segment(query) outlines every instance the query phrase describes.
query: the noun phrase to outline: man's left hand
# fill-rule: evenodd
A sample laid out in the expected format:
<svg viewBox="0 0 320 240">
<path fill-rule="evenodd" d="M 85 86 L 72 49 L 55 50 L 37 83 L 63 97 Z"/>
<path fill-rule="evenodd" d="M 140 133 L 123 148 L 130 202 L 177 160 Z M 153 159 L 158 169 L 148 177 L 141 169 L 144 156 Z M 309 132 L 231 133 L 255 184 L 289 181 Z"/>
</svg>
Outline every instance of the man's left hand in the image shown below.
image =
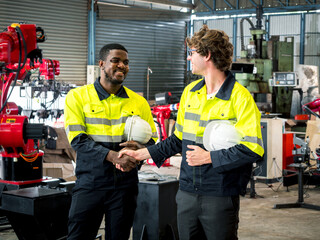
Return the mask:
<svg viewBox="0 0 320 240">
<path fill-rule="evenodd" d="M 188 148 L 194 150 L 189 150 L 186 152 L 186 156 L 187 160 L 189 166 L 198 166 L 212 163 L 210 155 L 210 152 L 207 151 L 203 149 L 198 146 L 194 145 L 187 145 Z"/>
</svg>

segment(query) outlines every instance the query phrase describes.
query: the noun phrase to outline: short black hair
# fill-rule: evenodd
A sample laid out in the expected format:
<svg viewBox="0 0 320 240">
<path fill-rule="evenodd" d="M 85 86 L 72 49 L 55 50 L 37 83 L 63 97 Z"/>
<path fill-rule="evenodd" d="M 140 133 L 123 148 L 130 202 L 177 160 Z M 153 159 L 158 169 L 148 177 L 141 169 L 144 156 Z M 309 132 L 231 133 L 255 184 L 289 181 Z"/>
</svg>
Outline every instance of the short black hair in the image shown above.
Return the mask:
<svg viewBox="0 0 320 240">
<path fill-rule="evenodd" d="M 104 46 L 100 49 L 99 56 L 99 60 L 100 60 L 104 61 L 108 55 L 111 49 L 112 50 L 116 49 L 126 51 L 128 53 L 127 49 L 122 45 L 117 43 L 110 43 L 112 44 L 108 44 Z"/>
</svg>

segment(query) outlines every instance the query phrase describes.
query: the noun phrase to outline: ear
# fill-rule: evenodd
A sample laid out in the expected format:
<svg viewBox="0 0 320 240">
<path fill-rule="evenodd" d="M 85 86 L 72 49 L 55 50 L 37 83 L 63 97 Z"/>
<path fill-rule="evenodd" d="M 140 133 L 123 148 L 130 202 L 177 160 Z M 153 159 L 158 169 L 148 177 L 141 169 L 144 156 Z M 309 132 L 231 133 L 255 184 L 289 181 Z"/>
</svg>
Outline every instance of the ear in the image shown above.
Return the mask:
<svg viewBox="0 0 320 240">
<path fill-rule="evenodd" d="M 99 60 L 99 66 L 100 68 L 103 67 L 103 61 L 101 60 Z"/>
<path fill-rule="evenodd" d="M 211 51 L 210 53 L 209 51 L 207 56 L 205 56 L 205 60 L 208 61 L 212 60 L 211 59 Z"/>
</svg>

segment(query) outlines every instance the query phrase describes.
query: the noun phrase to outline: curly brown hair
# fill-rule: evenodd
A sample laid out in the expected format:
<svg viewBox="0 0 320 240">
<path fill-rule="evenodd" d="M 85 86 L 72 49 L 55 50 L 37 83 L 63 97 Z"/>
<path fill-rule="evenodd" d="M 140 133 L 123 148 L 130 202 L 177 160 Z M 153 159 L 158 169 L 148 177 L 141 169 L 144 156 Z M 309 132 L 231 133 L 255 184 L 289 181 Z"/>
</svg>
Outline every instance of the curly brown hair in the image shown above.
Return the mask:
<svg viewBox="0 0 320 240">
<path fill-rule="evenodd" d="M 233 45 L 229 41 L 229 37 L 225 32 L 221 30 L 209 29 L 207 25 L 203 25 L 199 32 L 195 33 L 191 38 L 186 39 L 188 47 L 196 48 L 198 53 L 203 56 L 208 56 L 209 52 L 211 53 L 211 58 L 215 66 L 221 71 L 225 71 L 229 69 L 231 65 L 232 61 L 233 51 Z"/>
</svg>

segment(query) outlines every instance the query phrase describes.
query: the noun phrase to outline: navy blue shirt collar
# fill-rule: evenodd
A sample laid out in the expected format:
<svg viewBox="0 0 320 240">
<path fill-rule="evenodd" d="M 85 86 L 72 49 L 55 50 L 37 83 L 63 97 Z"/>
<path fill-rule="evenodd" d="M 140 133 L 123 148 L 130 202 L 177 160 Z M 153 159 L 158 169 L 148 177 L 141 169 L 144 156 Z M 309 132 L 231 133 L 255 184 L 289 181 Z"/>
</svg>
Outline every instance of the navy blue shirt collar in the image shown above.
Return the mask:
<svg viewBox="0 0 320 240">
<path fill-rule="evenodd" d="M 108 98 L 110 95 L 107 91 L 106 92 L 100 83 L 100 77 L 98 77 L 94 83 L 94 86 L 97 92 L 98 96 L 100 100 L 101 101 Z M 115 95 L 122 98 L 129 98 L 126 92 L 124 87 L 121 84 L 121 87 L 117 93 Z"/>
<path fill-rule="evenodd" d="M 230 71 L 226 71 L 227 78 L 226 79 L 221 87 L 215 97 L 219 98 L 223 100 L 229 100 L 236 80 L 235 80 L 234 76 Z M 201 88 L 205 86 L 205 79 L 203 79 L 194 86 L 191 90 L 191 92 L 194 92 L 201 89 Z"/>
</svg>

